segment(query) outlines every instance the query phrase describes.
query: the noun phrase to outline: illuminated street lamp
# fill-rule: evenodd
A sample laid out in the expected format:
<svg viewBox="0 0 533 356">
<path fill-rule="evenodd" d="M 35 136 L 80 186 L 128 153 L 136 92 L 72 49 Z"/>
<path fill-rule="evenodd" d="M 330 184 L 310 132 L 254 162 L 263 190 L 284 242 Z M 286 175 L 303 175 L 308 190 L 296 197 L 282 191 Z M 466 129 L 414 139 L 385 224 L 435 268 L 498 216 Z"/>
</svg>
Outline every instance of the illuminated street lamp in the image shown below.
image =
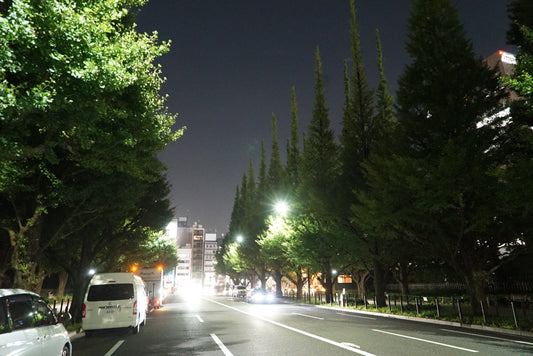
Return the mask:
<svg viewBox="0 0 533 356">
<path fill-rule="evenodd" d="M 243 239 L 242 235 L 238 235 L 236 238 L 236 240 L 238 243 L 242 243 Z"/>
<path fill-rule="evenodd" d="M 285 216 L 287 214 L 289 207 L 286 201 L 278 201 L 275 205 L 275 210 L 277 214 L 281 216 Z"/>
</svg>

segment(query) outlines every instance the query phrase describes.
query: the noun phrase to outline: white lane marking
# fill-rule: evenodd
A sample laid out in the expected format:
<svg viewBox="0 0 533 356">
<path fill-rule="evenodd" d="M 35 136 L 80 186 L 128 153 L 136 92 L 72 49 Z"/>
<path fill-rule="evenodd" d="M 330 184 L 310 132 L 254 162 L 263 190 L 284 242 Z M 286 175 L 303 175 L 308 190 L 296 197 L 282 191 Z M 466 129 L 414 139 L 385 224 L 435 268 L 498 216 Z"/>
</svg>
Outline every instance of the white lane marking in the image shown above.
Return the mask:
<svg viewBox="0 0 533 356">
<path fill-rule="evenodd" d="M 338 347 L 355 353 L 367 356 L 376 356 L 374 354 L 353 348 L 343 344 L 320 336 L 298 329 L 294 328 L 284 324 L 271 320 L 246 312 L 234 307 L 229 306 L 214 300 L 206 299 L 211 302 L 225 307 L 258 319 L 272 324 L 292 331 L 318 340 Z"/>
<path fill-rule="evenodd" d="M 229 350 L 215 334 L 210 334 L 210 335 L 221 350 L 226 356 L 233 356 L 233 355 Z"/>
<path fill-rule="evenodd" d="M 352 343 L 346 342 L 342 342 L 343 345 L 346 345 L 350 347 L 354 347 L 360 349 L 360 346 Z"/>
<path fill-rule="evenodd" d="M 202 318 L 197 314 L 195 315 L 198 320 L 202 323 L 204 322 Z"/>
<path fill-rule="evenodd" d="M 320 320 L 324 320 L 324 318 L 318 317 L 313 316 L 304 314 L 298 313 L 293 312 L 292 314 L 301 316 L 305 317 L 312 318 Z"/>
<path fill-rule="evenodd" d="M 533 345 L 533 343 L 524 341 L 509 339 L 505 338 L 479 334 L 466 332 L 454 330 L 446 329 L 441 329 L 441 330 L 453 333 L 456 333 L 470 335 L 485 338 L 500 340 L 511 342 L 519 343 L 529 345 Z"/>
<path fill-rule="evenodd" d="M 423 342 L 429 343 L 446 347 L 452 348 L 469 352 L 475 353 L 479 352 L 478 350 L 474 350 L 452 345 L 424 339 L 414 337 L 395 333 L 385 331 L 376 329 L 371 329 L 374 331 L 382 333 L 391 335 L 405 338 Z"/>
<path fill-rule="evenodd" d="M 344 316 L 348 316 L 357 318 L 373 320 L 376 320 L 376 318 L 363 316 L 356 315 L 352 314 L 344 313 L 336 313 L 336 314 Z"/>
<path fill-rule="evenodd" d="M 103 356 L 111 356 L 124 342 L 124 340 L 120 340 Z"/>
</svg>

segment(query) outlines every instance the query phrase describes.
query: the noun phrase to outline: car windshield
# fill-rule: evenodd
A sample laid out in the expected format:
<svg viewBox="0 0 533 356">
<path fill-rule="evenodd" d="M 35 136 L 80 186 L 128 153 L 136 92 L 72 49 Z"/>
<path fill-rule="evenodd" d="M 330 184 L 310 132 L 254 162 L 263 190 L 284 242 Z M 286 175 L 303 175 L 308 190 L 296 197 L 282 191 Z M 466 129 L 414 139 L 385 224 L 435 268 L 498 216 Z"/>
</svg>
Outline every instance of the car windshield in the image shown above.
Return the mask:
<svg viewBox="0 0 533 356">
<path fill-rule="evenodd" d="M 94 285 L 90 287 L 87 298 L 88 301 L 98 301 L 121 300 L 130 299 L 134 297 L 133 284 L 129 283 L 130 284 L 123 284 L 101 285 Z"/>
</svg>

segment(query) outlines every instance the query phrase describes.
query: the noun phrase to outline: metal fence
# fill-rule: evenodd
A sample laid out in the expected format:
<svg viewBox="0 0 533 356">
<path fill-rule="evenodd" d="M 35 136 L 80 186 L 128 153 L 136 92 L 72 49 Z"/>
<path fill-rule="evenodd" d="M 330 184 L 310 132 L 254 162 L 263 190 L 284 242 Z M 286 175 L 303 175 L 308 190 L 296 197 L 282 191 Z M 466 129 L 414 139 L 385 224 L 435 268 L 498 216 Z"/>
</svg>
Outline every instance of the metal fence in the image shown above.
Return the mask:
<svg viewBox="0 0 533 356">
<path fill-rule="evenodd" d="M 499 326 L 512 326 L 516 329 L 533 329 L 533 297 L 511 295 L 507 297 L 495 296 L 488 296 L 484 303 L 480 303 L 478 308 L 474 308 L 469 301 L 463 298 L 446 296 L 446 297 L 407 296 L 388 294 L 386 298 L 386 306 L 378 310 L 386 313 L 412 315 L 421 317 L 446 320 L 467 324 L 475 324 Z M 327 299 L 325 293 L 303 294 L 301 302 L 344 308 L 354 308 L 372 311 L 378 311 L 376 300 L 374 296 L 366 296 L 360 297 L 355 294 L 344 294 L 336 292 Z M 286 297 L 296 299 L 295 293 L 289 293 Z M 474 309 L 480 310 L 479 314 L 474 315 Z"/>
</svg>

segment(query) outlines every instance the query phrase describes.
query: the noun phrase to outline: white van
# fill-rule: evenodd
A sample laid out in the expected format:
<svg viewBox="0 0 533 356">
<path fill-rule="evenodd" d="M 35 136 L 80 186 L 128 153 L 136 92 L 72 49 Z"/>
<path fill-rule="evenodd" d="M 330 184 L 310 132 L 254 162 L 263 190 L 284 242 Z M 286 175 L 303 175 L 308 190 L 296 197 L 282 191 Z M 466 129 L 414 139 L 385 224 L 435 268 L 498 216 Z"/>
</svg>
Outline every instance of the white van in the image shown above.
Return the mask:
<svg viewBox="0 0 533 356">
<path fill-rule="evenodd" d="M 140 277 L 131 273 L 104 273 L 100 274 L 95 274 L 90 281 L 85 297 L 82 309 L 82 327 L 88 337 L 96 330 L 103 329 L 131 327 L 134 333 L 138 333 L 140 329 L 140 324 L 145 325 L 147 312 L 147 296 L 144 282 Z"/>
</svg>

